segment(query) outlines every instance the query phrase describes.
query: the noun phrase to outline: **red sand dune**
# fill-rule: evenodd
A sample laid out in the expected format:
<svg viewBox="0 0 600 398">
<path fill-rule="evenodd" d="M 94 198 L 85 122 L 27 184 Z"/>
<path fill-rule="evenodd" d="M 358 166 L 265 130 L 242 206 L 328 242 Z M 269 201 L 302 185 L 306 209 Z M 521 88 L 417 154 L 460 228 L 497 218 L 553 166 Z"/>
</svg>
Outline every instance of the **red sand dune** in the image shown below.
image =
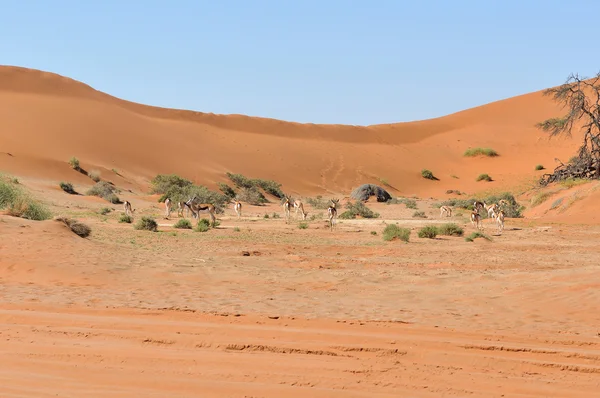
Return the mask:
<svg viewBox="0 0 600 398">
<path fill-rule="evenodd" d="M 212 188 L 217 181 L 226 181 L 225 172 L 239 172 L 249 176 L 276 180 L 284 184 L 284 190 L 294 194 L 346 193 L 358 184 L 385 179 L 398 190 L 395 194 L 438 196 L 448 189 L 458 189 L 469 192 L 484 189 L 515 186 L 540 174 L 533 169 L 539 163 L 553 168 L 555 157 L 568 158 L 577 144 L 577 140 L 558 139 L 549 141 L 546 135 L 535 128 L 535 123 L 557 114 L 560 110 L 550 99 L 537 92 L 496 102 L 435 119 L 415 122 L 365 126 L 304 124 L 237 115 L 220 115 L 147 106 L 118 99 L 74 80 L 54 74 L 25 68 L 2 66 L 0 73 L 0 168 L 18 175 L 28 175 L 54 179 L 85 180 L 85 176 L 74 176 L 66 162 L 72 156 L 77 156 L 85 169 L 99 169 L 104 175 L 114 168 L 130 182 L 145 186 L 148 179 L 159 173 L 176 173 Z M 492 147 L 502 155 L 497 158 L 463 158 L 464 149 L 477 146 Z M 419 174 L 422 168 L 430 169 L 441 181 L 424 180 Z M 480 173 L 488 173 L 496 180 L 490 184 L 474 182 Z"/>
</svg>

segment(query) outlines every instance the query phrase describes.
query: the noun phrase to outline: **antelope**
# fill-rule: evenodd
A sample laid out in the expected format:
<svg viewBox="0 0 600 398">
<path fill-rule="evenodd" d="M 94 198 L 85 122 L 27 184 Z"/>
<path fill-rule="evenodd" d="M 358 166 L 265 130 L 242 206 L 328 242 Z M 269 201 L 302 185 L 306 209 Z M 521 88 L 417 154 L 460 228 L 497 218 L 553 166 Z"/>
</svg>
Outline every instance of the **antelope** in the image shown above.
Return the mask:
<svg viewBox="0 0 600 398">
<path fill-rule="evenodd" d="M 509 206 L 510 204 L 507 200 L 503 199 L 501 199 L 498 203 L 499 206 L 502 207 Z"/>
<path fill-rule="evenodd" d="M 189 204 L 196 199 L 196 195 L 195 197 L 191 198 L 187 201 L 179 201 L 178 204 L 178 216 L 180 217 L 184 217 L 184 209 L 188 216 L 191 209 Z M 195 217 L 194 213 L 192 212 L 193 213 L 193 217 Z"/>
<path fill-rule="evenodd" d="M 493 218 L 495 218 L 499 208 L 498 204 L 494 204 L 487 206 L 484 202 L 484 206 L 487 211 L 488 215 L 488 217 Z"/>
<path fill-rule="evenodd" d="M 475 209 L 471 214 L 470 216 L 471 224 L 475 226 L 476 226 L 477 229 L 482 230 L 483 230 L 483 226 L 481 223 L 481 217 L 477 211 Z"/>
<path fill-rule="evenodd" d="M 475 201 L 473 205 L 474 211 L 477 211 L 475 212 L 479 213 L 479 210 L 484 208 L 485 206 L 485 204 L 483 202 L 479 201 Z"/>
<path fill-rule="evenodd" d="M 504 228 L 504 224 L 505 214 L 503 210 L 499 210 L 496 215 L 496 221 L 498 228 L 499 233 L 503 233 L 502 232 Z"/>
<path fill-rule="evenodd" d="M 242 204 L 239 200 L 235 199 L 234 202 L 234 207 L 233 205 L 234 210 L 237 215 L 238 219 L 240 219 L 241 218 Z"/>
<path fill-rule="evenodd" d="M 337 209 L 336 207 L 339 202 L 339 199 L 331 199 L 330 201 L 331 203 L 327 210 L 328 211 L 328 215 L 330 227 L 330 230 L 334 230 L 333 229 L 334 224 L 336 224 L 337 216 Z"/>
<path fill-rule="evenodd" d="M 295 213 L 297 219 L 298 217 L 298 213 L 299 209 L 302 215 L 302 219 L 305 220 L 308 213 L 306 213 L 304 209 L 303 204 L 300 200 L 295 200 L 293 204 L 293 205 L 296 210 Z"/>
<path fill-rule="evenodd" d="M 284 201 L 282 205 L 284 212 L 285 217 L 286 219 L 286 223 L 288 223 L 290 216 L 290 198 L 286 196 Z"/>
<path fill-rule="evenodd" d="M 132 209 L 132 206 L 130 202 L 129 201 L 125 201 L 124 204 L 124 210 L 126 215 L 133 217 L 133 215 L 136 209 Z"/>
<path fill-rule="evenodd" d="M 170 216 L 171 210 L 171 200 L 168 198 L 166 198 L 164 202 L 165 206 L 165 218 L 167 218 L 167 220 Z"/>
<path fill-rule="evenodd" d="M 446 216 L 451 217 L 452 215 L 452 209 L 448 206 L 441 206 L 440 209 L 440 218 L 445 212 Z"/>
<path fill-rule="evenodd" d="M 207 203 L 202 203 L 198 204 L 190 200 L 189 202 L 184 202 L 186 206 L 190 209 L 195 217 L 199 219 L 200 212 L 207 212 L 210 217 L 212 226 L 214 227 L 216 222 L 215 209 L 214 205 Z"/>
</svg>

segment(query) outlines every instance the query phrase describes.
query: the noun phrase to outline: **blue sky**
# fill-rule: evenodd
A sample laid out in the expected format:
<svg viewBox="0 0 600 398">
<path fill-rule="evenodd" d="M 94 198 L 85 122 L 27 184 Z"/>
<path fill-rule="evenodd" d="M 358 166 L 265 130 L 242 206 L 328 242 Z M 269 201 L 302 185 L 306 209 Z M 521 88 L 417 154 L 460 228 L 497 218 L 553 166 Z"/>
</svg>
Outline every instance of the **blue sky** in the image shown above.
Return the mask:
<svg viewBox="0 0 600 398">
<path fill-rule="evenodd" d="M 597 47 L 597 17 L 600 13 L 600 1 L 513 0 L 461 1 L 345 0 L 247 0 L 191 1 L 126 0 L 120 1 L 46 0 L 0 1 L 0 64 L 23 66 L 55 72 L 85 82 L 95 88 L 121 98 L 152 105 L 217 113 L 234 113 L 313 123 L 373 124 L 417 120 L 441 116 L 478 105 L 560 84 L 573 72 L 591 76 L 600 70 L 600 52 Z"/>
</svg>

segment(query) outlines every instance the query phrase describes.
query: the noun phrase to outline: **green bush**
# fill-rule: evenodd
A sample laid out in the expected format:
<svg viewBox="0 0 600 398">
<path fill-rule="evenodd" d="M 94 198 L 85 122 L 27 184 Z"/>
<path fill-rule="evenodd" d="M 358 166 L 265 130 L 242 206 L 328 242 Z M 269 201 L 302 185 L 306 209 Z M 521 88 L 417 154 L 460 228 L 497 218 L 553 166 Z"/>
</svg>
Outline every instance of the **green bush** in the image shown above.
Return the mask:
<svg viewBox="0 0 600 398">
<path fill-rule="evenodd" d="M 255 187 L 248 188 L 241 188 L 238 194 L 238 200 L 246 202 L 252 205 L 262 205 L 268 202 L 264 195 Z"/>
<path fill-rule="evenodd" d="M 59 185 L 62 190 L 67 193 L 72 194 L 76 194 L 76 192 L 72 184 L 67 182 L 60 182 Z"/>
<path fill-rule="evenodd" d="M 96 170 L 91 170 L 88 174 L 89 177 L 95 182 L 99 182 L 101 179 L 101 175 L 100 171 Z"/>
<path fill-rule="evenodd" d="M 375 231 L 371 231 L 370 234 L 375 236 L 376 234 L 377 236 L 377 232 Z"/>
<path fill-rule="evenodd" d="M 537 171 L 544 170 L 544 166 L 540 164 L 538 164 L 537 166 L 536 164 L 535 170 Z"/>
<path fill-rule="evenodd" d="M 513 195 L 509 192 L 505 192 L 497 195 L 491 195 L 484 197 L 473 197 L 466 199 L 460 199 L 454 198 L 443 201 L 439 203 L 434 203 L 432 206 L 438 208 L 443 205 L 469 210 L 473 210 L 473 203 L 476 201 L 481 201 L 488 204 L 497 203 L 501 200 L 505 200 L 510 204 L 502 208 L 505 212 L 505 216 L 509 218 L 518 218 L 522 217 L 523 206 L 518 203 Z"/>
<path fill-rule="evenodd" d="M 192 225 L 190 221 L 187 219 L 183 218 L 176 221 L 178 222 L 174 224 L 174 228 L 179 229 L 192 229 Z"/>
<path fill-rule="evenodd" d="M 218 185 L 221 192 L 226 196 L 231 199 L 233 199 L 236 197 L 236 193 L 234 189 L 227 184 L 220 182 L 219 181 Z"/>
<path fill-rule="evenodd" d="M 0 176 L 0 209 L 7 209 L 8 215 L 37 221 L 47 220 L 52 218 L 52 214 L 44 205 L 22 189 L 15 180 Z"/>
<path fill-rule="evenodd" d="M 425 226 L 418 231 L 418 237 L 421 238 L 427 238 L 431 239 L 436 238 L 438 232 L 436 227 L 434 226 Z"/>
<path fill-rule="evenodd" d="M 422 177 L 428 179 L 433 180 L 437 180 L 437 179 L 430 170 L 424 169 L 421 172 Z"/>
<path fill-rule="evenodd" d="M 90 196 L 95 196 L 100 197 L 114 204 L 120 204 L 121 202 L 117 195 L 115 193 L 118 189 L 110 183 L 105 181 L 100 181 L 93 186 L 88 190 L 86 194 Z"/>
<path fill-rule="evenodd" d="M 126 214 L 121 214 L 121 215 L 118 222 L 121 223 L 131 223 L 133 222 L 133 218 L 130 216 Z"/>
<path fill-rule="evenodd" d="M 213 204 L 217 213 L 222 213 L 226 203 L 230 203 L 230 198 L 224 194 L 209 190 L 206 186 L 195 185 L 190 181 L 175 175 L 158 175 L 151 180 L 152 188 L 150 193 L 161 194 L 158 201 L 162 203 L 168 198 L 175 204 L 181 201 L 186 201 L 191 198 L 196 197 L 197 202 Z"/>
<path fill-rule="evenodd" d="M 487 239 L 485 240 L 491 241 L 491 238 L 488 236 L 480 232 L 474 232 L 469 235 L 469 236 L 465 238 L 465 241 L 469 242 L 473 242 L 475 239 L 480 238 Z"/>
<path fill-rule="evenodd" d="M 346 211 L 339 215 L 339 218 L 344 219 L 353 219 L 359 216 L 363 218 L 377 218 L 380 216 L 379 213 L 374 212 L 370 209 L 361 201 L 357 201 L 353 203 L 350 202 L 346 203 Z"/>
<path fill-rule="evenodd" d="M 492 180 L 492 178 L 487 174 L 480 174 L 476 179 L 476 181 L 486 181 L 491 182 Z"/>
<path fill-rule="evenodd" d="M 285 196 L 284 192 L 281 189 L 281 184 L 276 182 L 272 180 L 256 179 L 251 179 L 244 176 L 240 174 L 235 174 L 227 172 L 226 174 L 229 179 L 240 189 L 244 188 L 248 189 L 255 188 L 259 188 L 272 195 L 280 199 L 284 198 Z"/>
<path fill-rule="evenodd" d="M 210 224 L 209 220 L 202 218 L 203 219 L 199 219 L 199 220 L 194 230 L 194 231 L 199 232 L 207 232 L 210 228 Z"/>
<path fill-rule="evenodd" d="M 309 226 L 307 222 L 301 222 L 298 224 L 298 228 L 301 229 L 307 229 Z"/>
<path fill-rule="evenodd" d="M 146 216 L 142 216 L 142 218 L 135 224 L 134 228 L 137 230 L 145 230 L 155 232 L 159 231 L 158 230 L 158 225 L 156 221 L 151 217 Z"/>
<path fill-rule="evenodd" d="M 415 211 L 412 216 L 414 218 L 427 218 L 427 215 L 422 211 Z"/>
<path fill-rule="evenodd" d="M 470 148 L 465 151 L 464 154 L 465 157 L 486 156 L 489 157 L 494 157 L 499 156 L 497 152 L 494 150 L 490 148 L 483 148 L 477 147 L 479 148 Z"/>
<path fill-rule="evenodd" d="M 461 227 L 454 223 L 447 223 L 441 225 L 437 227 L 438 234 L 442 235 L 451 236 L 463 236 L 464 232 L 464 231 Z"/>
<path fill-rule="evenodd" d="M 109 214 L 112 210 L 111 208 L 105 207 L 103 208 L 98 212 L 102 215 L 106 215 Z"/>
<path fill-rule="evenodd" d="M 411 233 L 410 229 L 398 227 L 398 225 L 394 224 L 388 224 L 385 228 L 383 232 L 383 239 L 386 241 L 391 241 L 397 239 L 399 239 L 405 242 L 409 242 L 410 233 Z"/>
<path fill-rule="evenodd" d="M 72 157 L 68 162 L 73 169 L 79 171 L 81 170 L 80 166 L 80 162 L 79 161 L 76 157 Z"/>
</svg>

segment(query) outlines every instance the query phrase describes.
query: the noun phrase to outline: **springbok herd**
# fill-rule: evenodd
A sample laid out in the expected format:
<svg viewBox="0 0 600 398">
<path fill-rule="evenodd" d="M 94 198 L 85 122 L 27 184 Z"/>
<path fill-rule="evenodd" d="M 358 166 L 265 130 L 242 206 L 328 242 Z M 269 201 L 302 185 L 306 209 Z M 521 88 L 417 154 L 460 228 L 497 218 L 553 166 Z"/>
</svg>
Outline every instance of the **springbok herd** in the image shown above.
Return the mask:
<svg viewBox="0 0 600 398">
<path fill-rule="evenodd" d="M 483 224 L 481 221 L 480 211 L 486 210 L 489 217 L 496 221 L 499 234 L 504 230 L 505 211 L 502 208 L 509 205 L 508 201 L 502 199 L 498 203 L 487 205 L 485 202 L 475 201 L 473 205 L 473 210 L 470 215 L 471 224 L 479 230 L 483 230 Z M 214 204 L 206 203 L 197 203 L 197 199 L 195 196 L 187 201 L 179 201 L 177 204 L 177 213 L 179 217 L 184 217 L 184 210 L 187 215 L 191 212 L 193 218 L 198 218 L 200 213 L 209 213 L 213 227 L 216 220 Z M 282 205 L 285 217 L 286 223 L 290 221 L 290 207 L 294 206 L 297 219 L 299 211 L 304 221 L 308 215 L 301 200 L 293 200 L 289 197 L 285 196 Z M 339 199 L 330 199 L 330 203 L 327 209 L 328 220 L 331 231 L 337 223 L 337 206 L 339 203 Z M 239 220 L 241 218 L 242 210 L 242 204 L 237 198 L 232 201 L 234 210 Z M 444 205 L 440 207 L 440 217 L 445 216 L 452 217 L 452 207 Z M 164 201 L 165 209 L 165 218 L 169 218 L 172 211 L 172 201 L 168 198 Z M 135 211 L 129 201 L 124 201 L 124 213 L 132 217 Z"/>
</svg>

